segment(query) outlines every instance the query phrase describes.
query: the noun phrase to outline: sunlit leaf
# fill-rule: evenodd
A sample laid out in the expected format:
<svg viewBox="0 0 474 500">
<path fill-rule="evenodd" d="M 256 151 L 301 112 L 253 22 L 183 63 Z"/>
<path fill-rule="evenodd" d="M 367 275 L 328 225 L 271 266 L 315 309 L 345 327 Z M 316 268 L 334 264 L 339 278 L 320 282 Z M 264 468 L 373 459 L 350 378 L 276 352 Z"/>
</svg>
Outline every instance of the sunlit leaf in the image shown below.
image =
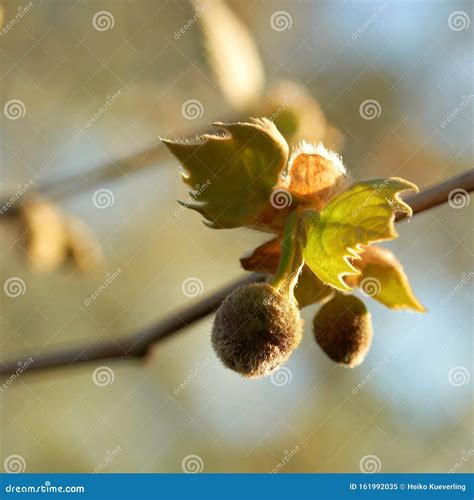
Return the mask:
<svg viewBox="0 0 474 500">
<path fill-rule="evenodd" d="M 304 265 L 299 277 L 297 285 L 294 291 L 295 297 L 300 307 L 303 308 L 314 303 L 320 303 L 333 295 L 334 291 L 332 288 L 326 285 L 320 280 L 316 276 L 307 265 Z"/>
<path fill-rule="evenodd" d="M 360 287 L 363 294 L 369 296 L 390 308 L 395 310 L 404 309 L 411 309 L 422 312 L 426 310 L 415 296 L 411 288 L 407 277 L 401 264 L 389 250 L 376 246 L 368 246 L 360 256 L 360 260 L 355 260 L 354 264 L 362 273 L 356 276 L 348 276 L 345 281 L 350 286 L 356 286 Z"/>
<path fill-rule="evenodd" d="M 270 203 L 270 195 L 288 158 L 288 145 L 272 122 L 265 119 L 254 119 L 249 123 L 215 124 L 224 133 L 206 134 L 193 141 L 163 141 L 173 154 L 184 165 L 183 181 L 193 189 L 190 193 L 192 200 L 183 204 L 202 214 L 207 225 L 214 228 L 230 228 L 252 224 Z"/>
<path fill-rule="evenodd" d="M 337 289 L 345 291 L 352 289 L 344 282 L 344 276 L 360 274 L 350 261 L 363 251 L 365 246 L 374 242 L 393 239 L 398 236 L 394 227 L 394 215 L 398 211 L 411 215 L 411 208 L 399 198 L 399 193 L 409 190 L 418 190 L 414 184 L 399 178 L 388 178 L 355 183 L 348 189 L 331 200 L 319 214 L 316 210 L 305 210 L 304 217 L 307 235 L 307 241 L 304 252 L 305 262 L 321 281 Z"/>
</svg>

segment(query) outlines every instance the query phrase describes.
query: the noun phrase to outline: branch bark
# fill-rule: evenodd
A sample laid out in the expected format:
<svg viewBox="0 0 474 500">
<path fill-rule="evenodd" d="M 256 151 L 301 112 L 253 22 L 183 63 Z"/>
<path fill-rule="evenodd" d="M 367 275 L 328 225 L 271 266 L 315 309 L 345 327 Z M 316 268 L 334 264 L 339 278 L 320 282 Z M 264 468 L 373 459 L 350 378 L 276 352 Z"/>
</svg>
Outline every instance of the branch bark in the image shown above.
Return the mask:
<svg viewBox="0 0 474 500">
<path fill-rule="evenodd" d="M 189 307 L 176 312 L 171 313 L 144 330 L 123 338 L 52 352 L 40 357 L 32 356 L 33 360 L 24 373 L 28 373 L 58 367 L 67 367 L 79 364 L 104 360 L 137 359 L 144 357 L 154 344 L 180 332 L 184 328 L 214 312 L 226 296 L 235 289 L 243 285 L 264 280 L 265 276 L 254 273 L 239 279 L 215 292 Z M 413 214 L 417 214 L 449 201 L 455 189 L 470 192 L 474 190 L 474 168 L 468 171 L 407 198 L 404 200 L 413 208 Z M 0 377 L 9 377 L 17 372 L 19 365 L 19 359 L 8 361 L 0 363 Z M 399 216 L 397 222 L 406 218 Z M 26 354 L 20 361 L 30 357 Z"/>
</svg>

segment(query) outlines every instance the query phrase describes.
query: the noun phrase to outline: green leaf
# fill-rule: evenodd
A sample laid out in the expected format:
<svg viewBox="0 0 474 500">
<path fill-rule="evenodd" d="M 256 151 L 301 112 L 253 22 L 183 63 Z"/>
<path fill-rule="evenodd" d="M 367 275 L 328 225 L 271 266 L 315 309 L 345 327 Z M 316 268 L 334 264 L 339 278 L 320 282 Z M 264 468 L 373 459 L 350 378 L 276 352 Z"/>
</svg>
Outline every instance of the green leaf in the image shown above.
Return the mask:
<svg viewBox="0 0 474 500">
<path fill-rule="evenodd" d="M 415 185 L 400 178 L 387 178 L 355 183 L 348 189 L 331 200 L 320 213 L 311 209 L 304 210 L 304 216 L 307 239 L 304 251 L 305 262 L 321 281 L 339 290 L 346 291 L 352 290 L 343 280 L 344 276 L 355 275 L 360 273 L 349 260 L 358 259 L 365 246 L 374 242 L 393 239 L 398 236 L 394 227 L 394 216 L 397 211 L 404 212 L 411 216 L 412 209 L 398 197 L 400 192 L 418 189 Z"/>
<path fill-rule="evenodd" d="M 370 246 L 360 255 L 361 259 L 354 262 L 354 265 L 361 271 L 361 275 L 347 278 L 347 284 L 359 287 L 364 295 L 369 296 L 391 309 L 397 310 L 404 309 L 412 309 L 421 312 L 427 311 L 422 304 L 418 301 L 411 288 L 407 277 L 402 266 L 396 257 L 389 250 L 376 246 Z"/>
<path fill-rule="evenodd" d="M 314 303 L 320 303 L 333 295 L 334 289 L 321 282 L 309 268 L 305 265 L 302 269 L 301 273 L 294 291 L 294 294 L 300 308 L 303 308 Z"/>
<path fill-rule="evenodd" d="M 271 192 L 288 160 L 288 144 L 273 123 L 266 119 L 254 119 L 249 123 L 215 124 L 224 134 L 206 134 L 194 141 L 177 141 L 163 140 L 164 143 L 182 164 L 185 170 L 182 176 L 184 182 L 193 188 L 190 193 L 193 201 L 182 203 L 187 207 L 197 211 L 205 218 L 205 224 L 213 228 L 230 228 L 252 224 L 270 203 Z"/>
</svg>

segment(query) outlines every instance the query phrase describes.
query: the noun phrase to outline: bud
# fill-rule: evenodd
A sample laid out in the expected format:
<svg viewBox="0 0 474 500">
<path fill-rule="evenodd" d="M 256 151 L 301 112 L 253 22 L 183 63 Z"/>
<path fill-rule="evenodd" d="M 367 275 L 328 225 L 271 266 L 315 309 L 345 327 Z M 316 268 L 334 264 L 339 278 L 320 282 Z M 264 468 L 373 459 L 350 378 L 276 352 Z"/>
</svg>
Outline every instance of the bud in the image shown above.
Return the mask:
<svg viewBox="0 0 474 500">
<path fill-rule="evenodd" d="M 370 315 L 363 302 L 353 295 L 343 295 L 339 294 L 321 307 L 314 319 L 314 334 L 317 342 L 324 352 L 333 360 L 351 367 L 355 367 L 362 363 L 370 347 L 373 335 Z"/>
<path fill-rule="evenodd" d="M 29 262 L 33 269 L 42 272 L 49 272 L 54 270 L 60 266 L 66 257 L 66 240 L 65 219 L 58 207 L 47 199 L 34 197 L 24 201 L 20 215 L 21 235 L 21 242 L 25 249 Z"/>
<path fill-rule="evenodd" d="M 254 283 L 242 287 L 234 291 L 225 299 L 217 312 L 212 333 L 212 342 L 214 350 L 225 366 L 237 372 L 246 377 L 255 378 L 265 376 L 277 368 L 288 359 L 293 350 L 298 346 L 302 336 L 302 322 L 296 302 L 288 296 L 277 291 L 270 284 Z"/>
</svg>

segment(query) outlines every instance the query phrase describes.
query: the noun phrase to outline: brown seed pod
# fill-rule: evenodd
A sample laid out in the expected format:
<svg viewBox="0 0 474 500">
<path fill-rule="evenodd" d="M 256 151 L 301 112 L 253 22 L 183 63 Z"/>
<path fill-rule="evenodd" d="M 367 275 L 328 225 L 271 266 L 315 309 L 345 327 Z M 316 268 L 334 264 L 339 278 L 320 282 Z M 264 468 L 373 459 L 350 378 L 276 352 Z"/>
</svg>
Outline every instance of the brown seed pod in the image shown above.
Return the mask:
<svg viewBox="0 0 474 500">
<path fill-rule="evenodd" d="M 353 295 L 343 295 L 339 294 L 321 307 L 314 319 L 313 327 L 316 340 L 321 348 L 332 360 L 350 367 L 358 366 L 364 359 L 370 347 L 373 334 L 370 314 L 362 301 Z"/>
<path fill-rule="evenodd" d="M 240 288 L 228 295 L 217 312 L 212 332 L 212 343 L 214 350 L 225 366 L 249 378 L 257 378 L 267 375 L 287 360 L 292 352 L 298 345 L 302 336 L 302 322 L 297 305 L 295 301 L 277 291 L 271 285 L 263 283 L 254 283 Z"/>
</svg>

